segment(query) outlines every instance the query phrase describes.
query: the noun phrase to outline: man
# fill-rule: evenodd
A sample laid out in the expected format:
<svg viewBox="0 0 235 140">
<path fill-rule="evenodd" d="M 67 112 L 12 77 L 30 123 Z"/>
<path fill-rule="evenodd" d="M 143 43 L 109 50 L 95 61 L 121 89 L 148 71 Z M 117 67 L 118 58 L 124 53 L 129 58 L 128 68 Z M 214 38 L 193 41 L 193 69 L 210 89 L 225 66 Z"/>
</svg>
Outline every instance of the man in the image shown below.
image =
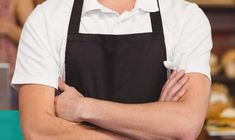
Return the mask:
<svg viewBox="0 0 235 140">
<path fill-rule="evenodd" d="M 21 119 L 23 131 L 26 139 L 66 139 L 146 139 L 182 139 L 189 140 L 196 139 L 203 125 L 209 98 L 210 80 L 209 57 L 212 45 L 210 27 L 209 23 L 203 12 L 194 4 L 176 0 L 157 1 L 153 0 L 146 1 L 142 0 L 111 0 L 89 0 L 62 1 L 49 0 L 37 8 L 27 21 L 22 36 L 17 61 L 17 66 L 12 84 L 19 87 Z M 58 88 L 58 77 L 63 78 L 67 84 L 60 81 L 59 87 L 62 91 L 61 95 L 55 97 L 55 88 Z M 173 72 L 167 81 L 167 68 L 169 75 L 169 70 L 178 70 L 183 69 L 184 71 Z M 95 125 L 95 127 L 82 123 L 84 122 Z"/>
</svg>

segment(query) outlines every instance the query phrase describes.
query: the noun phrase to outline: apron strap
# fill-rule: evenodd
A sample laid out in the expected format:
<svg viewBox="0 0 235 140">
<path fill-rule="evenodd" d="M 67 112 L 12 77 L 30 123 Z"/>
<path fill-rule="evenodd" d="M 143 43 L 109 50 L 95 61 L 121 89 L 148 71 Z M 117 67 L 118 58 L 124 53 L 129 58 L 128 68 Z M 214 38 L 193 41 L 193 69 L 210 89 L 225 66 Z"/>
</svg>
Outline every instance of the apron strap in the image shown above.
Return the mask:
<svg viewBox="0 0 235 140">
<path fill-rule="evenodd" d="M 68 30 L 68 34 L 77 34 L 79 32 L 81 17 L 83 4 L 83 0 L 74 0 L 74 2 L 70 18 L 69 26 Z"/>
<path fill-rule="evenodd" d="M 157 0 L 159 11 L 155 12 L 151 12 L 150 14 L 151 18 L 152 30 L 154 32 L 160 32 L 158 31 L 163 32 L 163 27 L 162 23 L 161 10 L 159 0 Z"/>
<path fill-rule="evenodd" d="M 81 19 L 83 3 L 83 0 L 74 0 L 74 2 L 70 18 L 69 26 L 68 30 L 68 34 L 77 34 L 79 32 Z M 159 0 L 157 0 L 158 5 L 159 9 L 159 11 L 155 12 L 151 12 L 150 15 L 151 18 L 152 32 L 162 32 L 163 30 L 162 20 L 160 7 Z"/>
</svg>

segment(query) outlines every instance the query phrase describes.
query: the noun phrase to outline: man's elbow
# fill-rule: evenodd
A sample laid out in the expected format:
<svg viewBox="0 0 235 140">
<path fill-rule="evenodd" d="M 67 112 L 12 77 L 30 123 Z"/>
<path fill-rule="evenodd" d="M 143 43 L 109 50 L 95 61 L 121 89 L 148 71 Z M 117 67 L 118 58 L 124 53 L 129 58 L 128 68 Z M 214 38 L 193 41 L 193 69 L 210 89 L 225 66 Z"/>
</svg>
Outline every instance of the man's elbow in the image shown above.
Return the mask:
<svg viewBox="0 0 235 140">
<path fill-rule="evenodd" d="M 176 139 L 179 140 L 196 140 L 200 133 L 199 131 L 202 129 L 191 127 L 193 128 L 186 128 L 182 129 L 182 132 L 178 134 L 176 134 Z"/>
<path fill-rule="evenodd" d="M 198 133 L 200 130 L 198 128 L 196 129 L 192 127 L 191 128 L 189 127 L 186 127 L 182 128 L 178 131 L 173 132 L 172 134 L 168 134 L 167 136 L 162 136 L 158 137 L 160 136 L 158 135 L 147 136 L 146 139 L 152 140 L 159 139 L 176 140 L 196 140 L 199 135 L 199 133 Z"/>
<path fill-rule="evenodd" d="M 23 135 L 25 140 L 53 140 L 54 138 L 50 135 L 50 131 L 47 131 L 49 126 L 51 126 L 50 122 L 46 121 L 48 120 L 44 118 L 46 117 L 38 116 L 40 117 L 29 118 L 26 120 L 21 121 L 22 131 L 23 129 Z"/>
<path fill-rule="evenodd" d="M 192 118 L 186 118 L 182 120 L 182 123 L 179 122 L 177 125 L 180 126 L 182 126 L 178 132 L 179 133 L 175 133 L 176 139 L 183 140 L 196 140 L 198 136 L 199 136 L 202 129 L 204 123 L 204 119 L 199 119 L 199 117 L 195 117 L 194 119 Z"/>
<path fill-rule="evenodd" d="M 179 116 L 177 121 L 173 124 L 172 123 L 169 131 L 164 131 L 167 133 L 161 137 L 159 137 L 159 135 L 157 133 L 150 136 L 151 135 L 147 136 L 146 135 L 146 139 L 150 139 L 153 140 L 157 139 L 182 140 L 196 140 L 198 136 L 199 136 L 203 126 L 204 122 L 204 120 L 203 119 L 199 119 L 199 117 L 192 118 L 183 116 Z M 156 131 L 158 131 L 157 129 Z"/>
<path fill-rule="evenodd" d="M 166 140 L 196 140 L 199 134 L 199 128 L 198 130 L 194 128 L 187 127 L 184 127 L 180 128 L 172 128 L 177 131 L 172 132 L 172 131 L 164 135 L 162 135 L 158 133 L 154 133 L 154 132 L 150 134 L 151 133 L 143 133 L 143 135 L 139 137 L 138 138 L 138 139 L 153 140 L 159 140 L 157 139 Z M 157 129 L 156 131 L 158 131 Z"/>
<path fill-rule="evenodd" d="M 43 135 L 36 131 L 28 129 L 27 129 L 23 130 L 23 132 L 24 140 L 38 140 L 44 137 L 43 136 Z"/>
<path fill-rule="evenodd" d="M 37 125 L 27 125 L 26 127 L 26 124 L 22 124 L 23 135 L 25 140 L 36 140 L 45 139 L 44 136 L 44 134 L 39 131 L 37 127 Z"/>
</svg>

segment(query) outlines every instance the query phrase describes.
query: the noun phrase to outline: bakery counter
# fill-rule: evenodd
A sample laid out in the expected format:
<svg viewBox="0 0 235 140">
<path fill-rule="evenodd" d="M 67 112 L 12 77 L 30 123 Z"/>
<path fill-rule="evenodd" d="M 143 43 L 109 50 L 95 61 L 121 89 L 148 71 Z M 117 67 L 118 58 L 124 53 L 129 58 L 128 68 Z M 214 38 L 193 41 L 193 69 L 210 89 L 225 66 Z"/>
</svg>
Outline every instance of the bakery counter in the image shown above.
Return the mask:
<svg viewBox="0 0 235 140">
<path fill-rule="evenodd" d="M 200 135 L 197 140 L 224 140 L 220 137 L 210 137 L 205 129 L 203 129 Z"/>
<path fill-rule="evenodd" d="M 197 140 L 235 140 L 235 137 L 213 137 L 209 136 L 206 130 L 204 129 L 203 129 L 200 135 Z"/>
</svg>

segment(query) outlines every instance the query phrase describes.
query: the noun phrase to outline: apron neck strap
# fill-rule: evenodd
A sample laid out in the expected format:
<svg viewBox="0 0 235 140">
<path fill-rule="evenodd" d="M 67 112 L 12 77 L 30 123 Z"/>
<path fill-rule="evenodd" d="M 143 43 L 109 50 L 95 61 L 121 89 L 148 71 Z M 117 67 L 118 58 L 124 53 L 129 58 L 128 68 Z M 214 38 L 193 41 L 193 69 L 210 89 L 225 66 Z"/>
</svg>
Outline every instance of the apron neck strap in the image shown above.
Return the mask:
<svg viewBox="0 0 235 140">
<path fill-rule="evenodd" d="M 155 12 L 151 12 L 150 15 L 151 19 L 152 31 L 155 32 L 162 32 L 163 30 L 162 19 L 161 14 L 161 10 L 159 0 L 157 0 L 158 6 L 159 11 Z"/>
<path fill-rule="evenodd" d="M 79 32 L 81 19 L 83 3 L 84 0 L 74 0 L 74 2 L 70 18 L 70 21 L 68 30 L 68 34 L 77 34 Z M 150 15 L 151 18 L 152 32 L 160 32 L 158 31 L 162 32 L 163 30 L 162 20 L 160 7 L 159 0 L 157 0 L 159 11 L 155 12 L 151 12 Z"/>
<path fill-rule="evenodd" d="M 69 34 L 75 34 L 79 32 L 81 17 L 82 13 L 83 1 L 85 0 L 74 0 L 74 2 L 70 18 L 70 21 L 68 31 Z"/>
</svg>

